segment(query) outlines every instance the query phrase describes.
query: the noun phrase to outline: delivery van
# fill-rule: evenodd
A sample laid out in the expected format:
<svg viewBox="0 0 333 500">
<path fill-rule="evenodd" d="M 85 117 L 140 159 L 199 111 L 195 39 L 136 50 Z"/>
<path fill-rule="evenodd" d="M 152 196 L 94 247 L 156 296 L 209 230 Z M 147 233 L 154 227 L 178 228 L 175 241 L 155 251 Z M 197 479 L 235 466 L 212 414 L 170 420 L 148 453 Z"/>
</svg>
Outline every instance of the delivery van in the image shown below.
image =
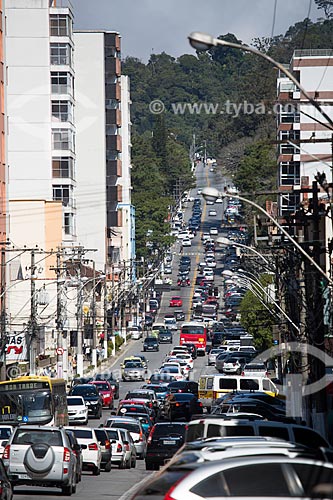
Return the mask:
<svg viewBox="0 0 333 500">
<path fill-rule="evenodd" d="M 264 392 L 272 396 L 277 396 L 279 391 L 273 382 L 268 377 L 259 377 L 216 374 L 217 375 L 212 374 L 208 375 L 202 375 L 199 380 L 199 397 L 204 407 L 210 409 L 214 401 L 225 393 L 237 391 L 237 392 L 246 391 L 257 391 Z"/>
</svg>

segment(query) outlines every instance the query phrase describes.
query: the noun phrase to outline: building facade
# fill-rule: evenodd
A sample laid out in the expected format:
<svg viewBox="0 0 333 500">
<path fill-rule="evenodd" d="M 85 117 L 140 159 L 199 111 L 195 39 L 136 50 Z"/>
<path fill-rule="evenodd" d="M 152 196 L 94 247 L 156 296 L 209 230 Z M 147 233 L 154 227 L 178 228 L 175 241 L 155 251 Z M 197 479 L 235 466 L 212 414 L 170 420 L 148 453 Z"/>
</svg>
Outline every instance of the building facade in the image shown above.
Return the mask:
<svg viewBox="0 0 333 500">
<path fill-rule="evenodd" d="M 77 217 L 78 239 L 83 246 L 98 250 L 92 255 L 96 262 L 96 269 L 101 270 L 105 268 L 108 276 L 113 269 L 122 267 L 124 261 L 132 260 L 135 254 L 134 237 L 134 210 L 131 204 L 130 113 L 129 79 L 121 76 L 120 43 L 120 36 L 117 32 L 101 31 L 76 31 L 74 35 L 75 47 L 76 91 L 77 161 Z"/>
<path fill-rule="evenodd" d="M 75 148 L 73 42 L 72 37 L 73 12 L 69 2 L 61 2 L 61 6 L 57 6 L 56 0 L 41 0 L 37 2 L 30 0 L 7 0 L 5 5 L 6 27 L 7 104 L 8 114 L 8 196 L 9 200 L 32 200 L 61 201 L 63 205 L 62 240 L 67 243 L 75 241 Z M 36 212 L 36 224 L 42 223 Z"/>
<path fill-rule="evenodd" d="M 279 213 L 283 216 L 289 213 L 293 213 L 299 206 L 301 199 L 300 193 L 283 194 L 283 191 L 290 190 L 296 187 L 305 187 L 310 186 L 317 172 L 325 172 L 328 183 L 332 181 L 331 176 L 332 159 L 331 146 L 331 131 L 322 115 L 315 108 L 300 92 L 290 80 L 280 73 L 277 83 L 277 98 L 281 105 L 278 115 L 277 130 L 277 141 L 284 141 L 278 145 L 278 184 L 281 192 L 279 208 Z M 305 49 L 303 50 L 295 50 L 289 68 L 312 98 L 316 100 L 322 109 L 333 119 L 333 62 L 331 49 Z"/>
</svg>

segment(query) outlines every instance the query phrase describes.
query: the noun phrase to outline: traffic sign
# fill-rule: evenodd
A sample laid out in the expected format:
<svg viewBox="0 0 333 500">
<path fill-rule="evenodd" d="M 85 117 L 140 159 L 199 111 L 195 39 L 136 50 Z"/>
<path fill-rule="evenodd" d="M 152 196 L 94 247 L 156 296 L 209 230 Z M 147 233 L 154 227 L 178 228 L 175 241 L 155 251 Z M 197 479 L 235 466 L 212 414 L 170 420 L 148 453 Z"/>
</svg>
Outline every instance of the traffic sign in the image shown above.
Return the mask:
<svg viewBox="0 0 333 500">
<path fill-rule="evenodd" d="M 61 347 L 57 347 L 56 352 L 57 355 L 62 355 L 64 353 L 64 349 Z"/>
</svg>

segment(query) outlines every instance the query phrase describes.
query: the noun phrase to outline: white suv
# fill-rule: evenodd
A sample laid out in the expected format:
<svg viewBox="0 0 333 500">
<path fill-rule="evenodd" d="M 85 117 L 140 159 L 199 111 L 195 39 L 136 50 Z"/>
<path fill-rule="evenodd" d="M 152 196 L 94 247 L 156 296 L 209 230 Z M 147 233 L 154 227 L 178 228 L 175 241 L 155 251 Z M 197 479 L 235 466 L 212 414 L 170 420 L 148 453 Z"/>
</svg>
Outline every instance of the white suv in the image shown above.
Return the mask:
<svg viewBox="0 0 333 500">
<path fill-rule="evenodd" d="M 90 470 L 96 476 L 100 474 L 101 462 L 102 459 L 101 448 L 94 430 L 90 428 L 84 427 L 68 427 L 67 429 L 72 431 L 76 437 L 78 442 L 82 448 L 83 462 L 83 470 Z"/>
<path fill-rule="evenodd" d="M 84 424 L 86 425 L 88 422 L 88 409 L 86 405 L 82 396 L 67 396 L 68 414 L 69 419 L 69 423 Z"/>
<path fill-rule="evenodd" d="M 27 426 L 29 425 L 16 428 L 6 444 L 3 455 L 3 461 L 12 485 L 26 485 L 50 487 L 59 487 L 64 495 L 70 495 L 76 491 L 76 470 L 77 460 L 72 448 L 65 430 L 57 427 L 33 426 Z"/>
</svg>

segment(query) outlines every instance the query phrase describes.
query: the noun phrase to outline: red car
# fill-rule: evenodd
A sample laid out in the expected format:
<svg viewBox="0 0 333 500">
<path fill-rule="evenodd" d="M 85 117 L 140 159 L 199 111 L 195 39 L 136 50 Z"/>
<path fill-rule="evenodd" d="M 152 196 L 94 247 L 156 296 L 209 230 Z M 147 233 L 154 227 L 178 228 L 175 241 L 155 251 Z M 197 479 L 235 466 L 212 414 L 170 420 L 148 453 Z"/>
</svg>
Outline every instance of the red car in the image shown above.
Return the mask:
<svg viewBox="0 0 333 500">
<path fill-rule="evenodd" d="M 96 386 L 100 395 L 102 396 L 103 400 L 103 405 L 104 407 L 108 407 L 109 409 L 113 409 L 114 405 L 114 393 L 109 382 L 107 381 L 91 381 L 90 384 L 92 384 Z"/>
<path fill-rule="evenodd" d="M 173 296 L 170 300 L 169 306 L 172 307 L 182 307 L 182 300 L 180 296 Z"/>
</svg>

